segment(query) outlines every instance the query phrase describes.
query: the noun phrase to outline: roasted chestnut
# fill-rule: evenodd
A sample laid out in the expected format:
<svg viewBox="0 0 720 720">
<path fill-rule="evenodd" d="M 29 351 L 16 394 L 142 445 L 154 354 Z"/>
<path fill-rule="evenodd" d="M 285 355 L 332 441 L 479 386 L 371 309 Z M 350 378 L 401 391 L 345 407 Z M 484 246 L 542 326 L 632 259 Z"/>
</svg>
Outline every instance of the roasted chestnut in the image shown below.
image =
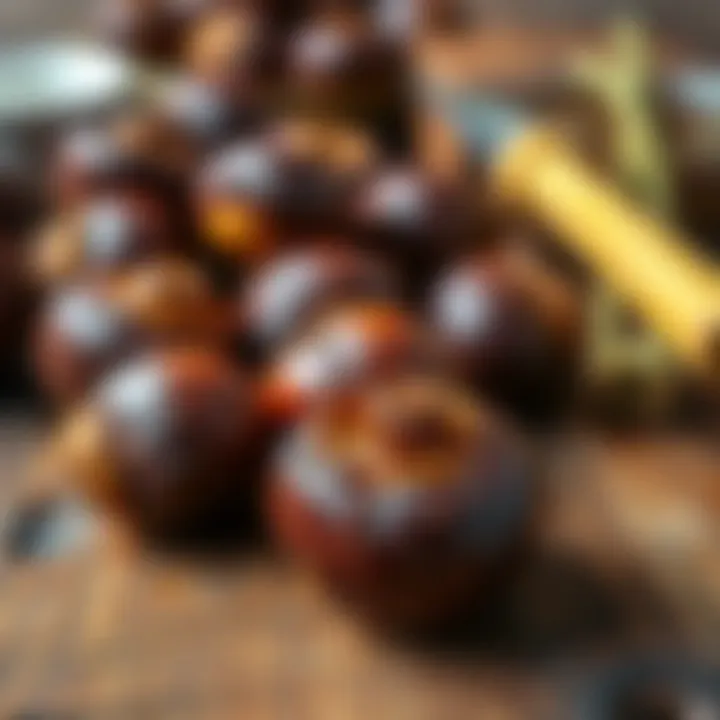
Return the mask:
<svg viewBox="0 0 720 720">
<path fill-rule="evenodd" d="M 375 148 L 365 135 L 338 126 L 292 120 L 273 126 L 266 132 L 222 150 L 211 159 L 201 176 L 197 192 L 198 223 L 205 239 L 213 246 L 229 255 L 245 261 L 265 256 L 282 236 L 338 232 L 347 222 L 348 197 L 375 158 Z"/>
<path fill-rule="evenodd" d="M 386 166 L 377 168 L 366 176 L 353 200 L 351 207 L 352 224 L 362 243 L 386 255 L 394 265 L 402 269 L 411 293 L 423 295 L 427 284 L 443 263 L 452 258 L 466 245 L 473 229 L 470 210 L 460 189 L 432 178 L 418 168 L 410 166 Z"/>
<path fill-rule="evenodd" d="M 401 51 L 398 46 L 357 13 L 325 13 L 298 28 L 291 38 L 287 52 L 287 92 L 298 111 L 317 116 L 353 118 L 356 122 L 369 123 L 390 140 L 399 141 L 396 124 L 398 115 L 404 111 L 406 90 Z"/>
<path fill-rule="evenodd" d="M 193 267 L 177 261 L 160 260 L 142 265 L 109 280 L 89 281 L 63 288 L 50 296 L 40 318 L 34 346 L 35 364 L 40 382 L 52 399 L 62 405 L 80 399 L 106 371 L 130 355 L 150 347 L 180 344 L 221 346 L 225 329 L 222 317 L 205 278 Z"/>
<path fill-rule="evenodd" d="M 207 2 L 203 0 L 190 0 L 179 2 L 171 0 L 105 0 L 97 14 L 95 23 L 100 37 L 118 49 L 138 59 L 164 63 L 171 63 L 179 59 L 189 30 Z"/>
<path fill-rule="evenodd" d="M 439 341 L 448 353 L 449 361 L 463 378 L 526 419 L 544 419 L 554 414 L 572 387 L 572 373 L 581 337 L 581 301 L 575 288 L 532 253 L 523 248 L 508 245 L 493 251 L 469 257 L 448 268 L 437 281 L 430 298 L 431 325 L 437 330 Z"/>
<path fill-rule="evenodd" d="M 43 286 L 53 286 L 83 277 L 107 275 L 126 268 L 132 263 L 171 253 L 180 249 L 175 241 L 165 208 L 151 198 L 111 196 L 91 201 L 79 210 L 52 220 L 41 233 L 31 261 L 37 279 Z"/>
<path fill-rule="evenodd" d="M 88 400 L 62 428 L 56 446 L 60 468 L 90 501 L 149 537 L 163 539 L 176 538 L 209 522 L 221 505 L 247 496 L 253 480 L 248 471 L 248 459 L 251 455 L 254 408 L 253 389 L 247 378 L 222 356 L 205 349 L 178 349 L 149 353 L 121 366 L 99 385 Z"/>
<path fill-rule="evenodd" d="M 313 407 L 321 403 L 337 401 L 340 395 L 361 392 L 369 384 L 412 371 L 428 370 L 436 364 L 429 338 L 414 318 L 396 306 L 385 303 L 363 302 L 332 311 L 322 317 L 309 332 L 283 350 L 272 364 L 265 380 L 261 401 L 263 410 L 273 425 L 284 425 L 298 420 Z"/>
<path fill-rule="evenodd" d="M 393 280 L 388 269 L 374 258 L 345 246 L 327 244 L 294 249 L 279 255 L 258 269 L 241 291 L 239 307 L 241 333 L 262 354 L 266 354 L 288 342 L 302 331 L 322 313 L 340 303 L 353 301 L 386 298 L 393 295 Z"/>
<path fill-rule="evenodd" d="M 348 403 L 332 404 L 310 415 L 286 441 L 275 464 L 269 494 L 270 523 L 280 542 L 354 610 L 392 629 L 420 628 L 447 620 L 480 591 L 499 578 L 497 574 L 527 537 L 534 500 L 533 482 L 524 450 L 514 434 L 486 408 L 473 401 L 466 391 L 437 380 L 408 377 L 376 386 Z"/>
</svg>

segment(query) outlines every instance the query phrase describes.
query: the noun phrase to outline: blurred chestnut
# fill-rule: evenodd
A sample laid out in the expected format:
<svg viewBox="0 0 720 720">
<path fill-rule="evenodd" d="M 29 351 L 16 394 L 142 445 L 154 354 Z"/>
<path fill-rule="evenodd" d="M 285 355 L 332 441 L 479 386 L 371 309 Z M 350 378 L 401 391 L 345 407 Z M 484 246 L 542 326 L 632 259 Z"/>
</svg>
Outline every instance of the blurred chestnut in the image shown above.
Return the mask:
<svg viewBox="0 0 720 720">
<path fill-rule="evenodd" d="M 153 352 L 126 363 L 103 380 L 84 405 L 71 415 L 55 442 L 59 467 L 92 503 L 151 538 L 172 539 L 211 523 L 224 504 L 241 501 L 247 496 L 254 479 L 248 474 L 248 460 L 251 455 L 254 407 L 253 389 L 247 378 L 223 357 L 206 349 L 178 349 Z"/>
<path fill-rule="evenodd" d="M 346 226 L 348 198 L 375 158 L 375 148 L 365 135 L 340 126 L 300 121 L 289 121 L 273 126 L 266 132 L 222 150 L 210 160 L 201 176 L 197 191 L 197 208 L 203 237 L 215 247 L 232 257 L 247 261 L 266 256 L 282 236 L 336 232 Z"/>
<path fill-rule="evenodd" d="M 371 383 L 407 372 L 429 369 L 434 366 L 434 354 L 429 338 L 414 318 L 397 307 L 386 303 L 363 302 L 331 311 L 325 315 L 306 333 L 279 353 L 272 364 L 265 379 L 261 403 L 272 424 L 281 426 L 298 420 L 311 408 L 320 403 L 333 402 L 342 394 L 358 392 Z"/>
<path fill-rule="evenodd" d="M 366 176 L 352 202 L 351 211 L 353 226 L 364 244 L 381 252 L 397 267 L 402 268 L 410 293 L 423 295 L 429 281 L 445 261 L 457 255 L 467 242 L 472 229 L 470 210 L 459 188 L 431 177 L 418 168 L 410 166 L 377 168 Z"/>
<path fill-rule="evenodd" d="M 149 196 L 161 202 L 178 226 L 178 234 L 187 233 L 187 182 L 196 162 L 198 150 L 189 136 L 166 116 L 149 108 L 123 114 L 106 126 L 82 128 L 71 132 L 60 140 L 51 177 L 51 183 L 56 207 L 71 210 L 80 206 L 93 197 L 109 194 L 145 198 Z"/>
<path fill-rule="evenodd" d="M 183 0 L 179 2 L 172 0 L 104 0 L 96 17 L 96 27 L 101 38 L 120 50 L 138 59 L 164 63 L 171 63 L 180 58 L 187 34 L 206 4 L 206 0 Z"/>
<path fill-rule="evenodd" d="M 311 414 L 289 437 L 278 457 L 269 494 L 269 512 L 272 529 L 288 551 L 324 581 L 331 590 L 362 614 L 393 629 L 409 629 L 442 622 L 492 584 L 513 553 L 521 547 L 529 529 L 534 490 L 526 455 L 517 438 L 486 408 L 473 401 L 465 391 L 439 381 L 407 376 L 354 397 L 354 402 L 328 406 Z"/>
<path fill-rule="evenodd" d="M 223 97 L 228 99 L 245 98 L 268 91 L 277 67 L 277 41 L 263 14 L 248 7 L 220 7 L 203 14 L 190 35 L 186 52 L 186 67 L 191 76 L 213 88 Z"/>
<path fill-rule="evenodd" d="M 197 79 L 183 77 L 175 82 L 167 84 L 160 96 L 157 111 L 169 124 L 191 139 L 199 154 L 216 149 L 241 134 L 249 131 L 256 126 L 259 118 L 257 105 L 251 97 L 228 97 L 212 86 Z"/>
<path fill-rule="evenodd" d="M 493 251 L 468 257 L 448 268 L 438 280 L 430 296 L 431 325 L 437 330 L 439 339 L 460 376 L 486 392 L 492 398 L 528 419 L 544 419 L 554 414 L 572 388 L 572 373 L 579 348 L 582 329 L 580 295 L 574 287 L 530 251 L 509 244 Z"/>
<path fill-rule="evenodd" d="M 398 142 L 398 127 L 391 127 L 398 122 L 398 115 L 404 113 L 406 102 L 406 80 L 399 46 L 375 28 L 372 23 L 357 13 L 328 13 L 314 18 L 296 30 L 287 49 L 287 78 L 288 94 L 298 109 L 311 115 L 352 118 L 356 121 L 373 125 L 380 134 Z"/>
<path fill-rule="evenodd" d="M 31 261 L 37 279 L 43 286 L 52 286 L 82 277 L 107 275 L 125 268 L 133 263 L 179 250 L 174 241 L 168 217 L 164 208 L 150 198 L 109 196 L 90 201 L 80 209 L 51 221 L 41 233 Z"/>
<path fill-rule="evenodd" d="M 8 140 L 0 140 L 0 233 L 16 236 L 21 235 L 36 223 L 45 199 L 38 190 L 38 184 L 32 160 L 27 149 L 13 138 L 12 142 Z"/>
<path fill-rule="evenodd" d="M 321 314 L 340 303 L 386 298 L 393 294 L 393 279 L 387 267 L 371 256 L 341 245 L 328 244 L 295 249 L 278 255 L 258 269 L 241 291 L 239 302 L 239 330 L 261 354 L 268 354 L 300 333 Z"/>
<path fill-rule="evenodd" d="M 206 280 L 195 268 L 179 261 L 159 260 L 138 266 L 124 274 L 100 281 L 89 281 L 63 288 L 50 296 L 40 318 L 34 346 L 35 364 L 40 383 L 55 402 L 66 404 L 81 398 L 103 374 L 120 361 L 141 350 L 151 347 L 182 344 L 221 346 L 227 329 Z"/>
</svg>

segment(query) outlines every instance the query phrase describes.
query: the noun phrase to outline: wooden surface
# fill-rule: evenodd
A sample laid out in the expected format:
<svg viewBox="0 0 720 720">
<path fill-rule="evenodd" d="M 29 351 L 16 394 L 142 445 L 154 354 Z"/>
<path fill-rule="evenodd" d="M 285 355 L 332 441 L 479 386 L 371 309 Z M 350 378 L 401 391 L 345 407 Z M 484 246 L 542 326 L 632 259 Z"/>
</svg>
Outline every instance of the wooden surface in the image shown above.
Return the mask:
<svg viewBox="0 0 720 720">
<path fill-rule="evenodd" d="M 621 468 L 632 468 L 633 484 L 647 487 L 648 480 L 638 469 L 639 445 L 633 453 L 565 438 L 551 455 L 556 456 L 537 552 L 502 598 L 481 608 L 456 632 L 419 646 L 378 637 L 325 599 L 314 585 L 266 548 L 250 544 L 229 558 L 194 561 L 122 552 L 98 529 L 89 539 L 56 558 L 17 557 L 12 540 L 37 495 L 26 471 L 37 455 L 42 433 L 35 424 L 14 419 L 0 428 L 3 483 L 0 492 L 3 520 L 0 532 L 2 591 L 0 595 L 0 717 L 60 717 L 102 719 L 306 718 L 310 720 L 482 718 L 560 720 L 565 696 L 552 680 L 553 669 L 570 661 L 574 666 L 630 643 L 675 643 L 687 638 L 687 617 L 676 596 L 662 592 L 651 566 L 637 560 L 627 534 L 619 532 L 608 503 L 606 467 L 622 479 Z"/>
</svg>

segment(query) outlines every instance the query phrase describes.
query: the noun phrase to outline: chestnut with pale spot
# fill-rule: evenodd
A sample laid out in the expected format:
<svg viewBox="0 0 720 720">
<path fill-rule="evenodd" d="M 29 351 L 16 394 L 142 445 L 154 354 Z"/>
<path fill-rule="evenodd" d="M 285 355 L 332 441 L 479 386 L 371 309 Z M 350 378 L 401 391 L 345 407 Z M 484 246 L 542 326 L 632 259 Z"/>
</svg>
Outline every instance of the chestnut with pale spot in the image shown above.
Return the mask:
<svg viewBox="0 0 720 720">
<path fill-rule="evenodd" d="M 196 205 L 199 226 L 205 241 L 224 254 L 245 263 L 265 258 L 283 241 L 294 236 L 337 233 L 347 226 L 347 207 L 354 190 L 376 160 L 377 151 L 372 141 L 363 133 L 338 125 L 298 120 L 275 123 L 265 131 L 223 149 L 212 156 L 201 173 L 196 188 Z"/>
<path fill-rule="evenodd" d="M 172 254 L 181 250 L 180 245 L 173 236 L 172 226 L 163 206 L 151 198 L 106 196 L 89 202 L 80 209 L 54 219 L 42 230 L 31 257 L 31 266 L 36 280 L 44 287 L 51 287 L 85 278 L 107 276 L 127 268 L 137 262 Z"/>
<path fill-rule="evenodd" d="M 360 300 L 390 299 L 394 293 L 394 279 L 388 267 L 371 255 L 363 253 L 343 244 L 323 243 L 294 249 L 278 255 L 258 269 L 241 290 L 238 303 L 239 334 L 247 338 L 262 354 L 267 355 L 298 335 L 323 313 L 339 304 L 346 304 Z"/>
<path fill-rule="evenodd" d="M 248 6 L 216 6 L 202 14 L 190 32 L 186 46 L 184 66 L 189 75 L 212 88 L 229 101 L 242 98 L 249 99 L 269 92 L 270 84 L 277 72 L 279 60 L 279 46 L 278 39 L 263 13 Z"/>
<path fill-rule="evenodd" d="M 370 20 L 360 13 L 347 11 L 320 14 L 297 28 L 290 41 L 287 53 L 287 95 L 303 110 L 328 116 L 341 116 L 370 121 L 381 127 L 403 102 L 404 94 L 402 53 L 397 44 L 391 41 L 391 36 L 380 33 Z"/>
<path fill-rule="evenodd" d="M 402 269 L 410 290 L 416 294 L 424 294 L 428 283 L 443 264 L 467 247 L 473 229 L 471 209 L 460 188 L 432 177 L 413 165 L 397 166 L 379 165 L 367 174 L 353 198 L 350 207 L 353 228 L 361 243 L 384 254 L 398 267 Z"/>
<path fill-rule="evenodd" d="M 98 37 L 112 46 L 136 59 L 164 64 L 176 62 L 180 58 L 189 30 L 200 15 L 208 0 L 103 0 L 94 19 L 94 23 Z"/>
<path fill-rule="evenodd" d="M 250 470 L 253 442 L 254 393 L 249 379 L 222 356 L 204 349 L 177 349 L 147 354 L 123 365 L 103 380 L 87 401 L 63 426 L 54 444 L 59 469 L 96 506 L 149 539 L 176 539 L 210 521 L 223 505 L 248 499 L 254 480 Z"/>
<path fill-rule="evenodd" d="M 158 100 L 157 112 L 193 142 L 199 153 L 214 151 L 234 138 L 251 131 L 256 127 L 260 117 L 260 109 L 254 97 L 229 97 L 208 83 L 200 80 L 183 76 L 163 88 Z"/>
<path fill-rule="evenodd" d="M 392 628 L 420 628 L 445 621 L 495 579 L 527 537 L 534 505 L 534 484 L 526 451 L 513 431 L 465 391 L 439 380 L 415 376 L 380 384 L 338 408 L 331 404 L 315 410 L 301 423 L 282 446 L 273 470 L 268 506 L 271 526 L 280 543 L 348 605 L 369 619 Z"/>
<path fill-rule="evenodd" d="M 526 419 L 542 419 L 555 412 L 560 396 L 572 386 L 571 380 L 580 344 L 582 321 L 582 302 L 578 290 L 531 254 L 510 244 L 501 249 L 468 257 L 447 268 L 438 279 L 430 294 L 429 305 L 430 324 L 437 330 L 449 364 L 461 378 L 488 394 L 491 398 Z"/>
<path fill-rule="evenodd" d="M 126 273 L 104 280 L 90 280 L 63 287 L 49 297 L 39 319 L 34 340 L 33 355 L 39 383 L 56 404 L 66 406 L 81 399 L 106 372 L 125 359 L 142 350 L 170 345 L 192 345 L 224 347 L 229 333 L 227 324 L 209 285 L 197 269 L 179 261 L 160 260 L 139 265 Z"/>
<path fill-rule="evenodd" d="M 60 139 L 50 174 L 51 193 L 56 208 L 73 212 L 93 198 L 106 195 L 145 199 L 151 198 L 164 206 L 170 218 L 176 221 L 178 235 L 187 234 L 186 185 L 197 160 L 197 149 L 190 137 L 168 117 L 152 109 L 124 113 L 107 125 L 86 127 L 73 130 Z"/>
<path fill-rule="evenodd" d="M 438 368 L 437 354 L 426 331 L 414 317 L 393 304 L 366 301 L 328 312 L 296 341 L 280 351 L 271 364 L 263 383 L 261 406 L 272 425 L 281 427 L 296 422 L 317 405 L 337 402 L 340 397 L 362 392 L 371 384 L 409 373 Z"/>
</svg>

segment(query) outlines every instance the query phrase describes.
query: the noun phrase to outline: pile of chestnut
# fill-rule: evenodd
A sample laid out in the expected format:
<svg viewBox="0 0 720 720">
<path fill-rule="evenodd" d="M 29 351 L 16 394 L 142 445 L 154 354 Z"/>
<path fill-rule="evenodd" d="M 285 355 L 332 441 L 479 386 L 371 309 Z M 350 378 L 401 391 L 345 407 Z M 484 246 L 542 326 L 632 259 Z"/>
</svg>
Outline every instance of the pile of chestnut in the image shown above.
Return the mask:
<svg viewBox="0 0 720 720">
<path fill-rule="evenodd" d="M 137 57 L 171 64 L 174 78 L 151 100 L 63 134 L 47 172 L 49 213 L 31 246 L 28 264 L 40 302 L 31 344 L 38 383 L 62 417 L 53 445 L 58 473 L 107 516 L 147 542 L 185 537 L 261 497 L 261 512 L 279 542 L 349 605 L 379 623 L 419 625 L 445 619 L 505 574 L 532 534 L 537 475 L 518 426 L 560 411 L 577 356 L 581 306 L 573 287 L 511 223 L 491 235 L 467 184 L 431 176 L 408 151 L 412 119 L 407 38 L 370 2 L 257 3 L 227 0 L 180 2 L 116 0 L 103 17 L 102 31 Z M 24 213 L 17 198 L 2 206 Z"/>
</svg>

